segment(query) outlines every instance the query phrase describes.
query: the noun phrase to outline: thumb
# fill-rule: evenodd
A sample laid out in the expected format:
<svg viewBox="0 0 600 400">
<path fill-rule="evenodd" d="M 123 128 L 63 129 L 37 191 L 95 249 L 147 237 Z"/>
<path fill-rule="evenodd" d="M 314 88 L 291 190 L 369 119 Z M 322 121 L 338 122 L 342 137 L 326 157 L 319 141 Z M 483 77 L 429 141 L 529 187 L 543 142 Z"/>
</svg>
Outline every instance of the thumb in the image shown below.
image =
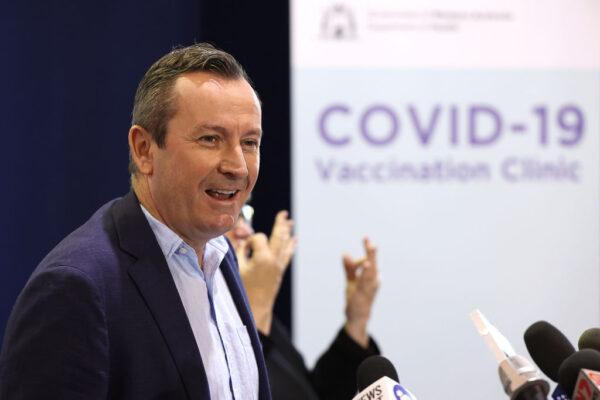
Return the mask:
<svg viewBox="0 0 600 400">
<path fill-rule="evenodd" d="M 355 264 L 351 257 L 347 254 L 344 254 L 342 259 L 344 268 L 345 269 L 346 277 L 347 280 L 352 281 L 356 279 L 356 271 L 357 269 Z"/>
</svg>

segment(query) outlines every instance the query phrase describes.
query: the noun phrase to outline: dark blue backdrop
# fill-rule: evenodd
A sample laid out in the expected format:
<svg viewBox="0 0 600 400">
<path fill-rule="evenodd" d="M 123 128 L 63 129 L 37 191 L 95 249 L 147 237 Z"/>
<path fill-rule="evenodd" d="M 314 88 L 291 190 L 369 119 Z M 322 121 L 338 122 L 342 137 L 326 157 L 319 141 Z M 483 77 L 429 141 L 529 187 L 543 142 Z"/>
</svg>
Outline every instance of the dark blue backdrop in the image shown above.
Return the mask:
<svg viewBox="0 0 600 400">
<path fill-rule="evenodd" d="M 3 193 L 0 199 L 2 220 L 0 242 L 0 340 L 3 335 L 6 320 L 17 296 L 31 272 L 44 255 L 64 236 L 82 223 L 103 203 L 128 191 L 127 154 L 127 135 L 134 92 L 138 82 L 149 65 L 175 45 L 208 40 L 233 53 L 245 66 L 259 91 L 263 104 L 265 138 L 260 178 L 254 196 L 257 229 L 267 230 L 276 210 L 289 207 L 289 83 L 288 2 L 269 1 L 258 4 L 229 1 L 207 3 L 191 0 L 154 0 L 98 2 L 48 1 L 36 0 L 4 4 L 0 12 L 0 68 L 3 84 L 0 100 L 1 113 Z M 276 313 L 290 324 L 290 284 L 287 276 Z"/>
</svg>

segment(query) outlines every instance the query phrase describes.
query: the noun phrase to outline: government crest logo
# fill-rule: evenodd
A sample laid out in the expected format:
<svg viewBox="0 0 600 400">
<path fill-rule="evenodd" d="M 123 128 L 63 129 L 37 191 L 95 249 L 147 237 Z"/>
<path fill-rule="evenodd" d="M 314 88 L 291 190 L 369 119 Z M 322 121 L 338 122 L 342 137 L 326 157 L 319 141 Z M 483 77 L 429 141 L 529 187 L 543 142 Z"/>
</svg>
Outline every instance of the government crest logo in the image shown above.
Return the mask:
<svg viewBox="0 0 600 400">
<path fill-rule="evenodd" d="M 348 6 L 341 4 L 335 4 L 326 10 L 323 15 L 321 23 L 321 36 L 326 39 L 337 40 L 344 40 L 355 39 L 357 32 L 356 19 L 353 11 Z"/>
</svg>

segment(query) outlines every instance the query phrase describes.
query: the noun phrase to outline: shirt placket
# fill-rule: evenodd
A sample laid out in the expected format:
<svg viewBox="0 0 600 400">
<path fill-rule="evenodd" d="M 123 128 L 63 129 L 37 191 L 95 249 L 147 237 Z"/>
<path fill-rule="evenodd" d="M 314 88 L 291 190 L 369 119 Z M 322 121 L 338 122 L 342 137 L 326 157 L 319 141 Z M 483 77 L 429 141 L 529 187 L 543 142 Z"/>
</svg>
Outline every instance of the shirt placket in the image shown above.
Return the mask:
<svg viewBox="0 0 600 400">
<path fill-rule="evenodd" d="M 231 362 L 230 352 L 232 351 L 230 342 L 228 338 L 223 339 L 223 331 L 226 331 L 220 322 L 220 318 L 217 314 L 217 310 L 214 297 L 215 292 L 214 288 L 215 280 L 215 271 L 212 269 L 210 274 L 205 274 L 203 270 L 201 270 L 201 274 L 207 286 L 207 293 L 209 302 L 211 319 L 215 325 L 224 354 L 229 377 L 229 387 L 232 399 L 236 400 L 236 391 L 233 384 Z M 205 260 L 204 264 L 205 268 L 214 260 Z"/>
</svg>

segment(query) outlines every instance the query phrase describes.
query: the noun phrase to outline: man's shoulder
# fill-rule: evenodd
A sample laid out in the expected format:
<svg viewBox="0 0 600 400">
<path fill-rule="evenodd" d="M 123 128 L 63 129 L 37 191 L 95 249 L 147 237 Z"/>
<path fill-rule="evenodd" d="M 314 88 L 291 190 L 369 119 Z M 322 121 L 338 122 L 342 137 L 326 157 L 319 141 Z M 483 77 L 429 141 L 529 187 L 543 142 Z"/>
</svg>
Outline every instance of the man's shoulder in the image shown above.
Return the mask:
<svg viewBox="0 0 600 400">
<path fill-rule="evenodd" d="M 58 266 L 65 266 L 77 268 L 87 275 L 93 276 L 96 269 L 100 267 L 104 268 L 108 266 L 117 264 L 119 250 L 116 229 L 112 209 L 121 199 L 114 199 L 103 205 L 83 224 L 68 235 L 50 251 L 37 267 L 36 272 Z"/>
</svg>

